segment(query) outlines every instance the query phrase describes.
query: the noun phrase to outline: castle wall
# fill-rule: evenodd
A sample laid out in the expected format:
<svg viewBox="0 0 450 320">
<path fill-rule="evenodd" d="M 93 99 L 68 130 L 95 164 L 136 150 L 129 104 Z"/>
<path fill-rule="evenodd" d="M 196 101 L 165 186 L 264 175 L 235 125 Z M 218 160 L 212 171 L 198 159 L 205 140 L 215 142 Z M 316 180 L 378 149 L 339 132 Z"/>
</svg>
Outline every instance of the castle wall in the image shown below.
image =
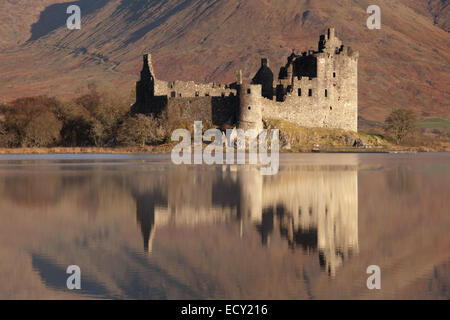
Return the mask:
<svg viewBox="0 0 450 320">
<path fill-rule="evenodd" d="M 341 129 L 351 131 L 357 131 L 357 114 L 351 109 L 344 109 L 339 105 L 334 107 L 325 101 L 318 97 L 318 90 L 312 85 L 313 97 L 297 97 L 292 94 L 287 94 L 285 102 L 279 102 L 261 98 L 262 112 L 263 119 L 272 119 L 289 121 L 305 127 L 317 127 Z M 299 88 L 293 88 L 295 92 Z"/>
<path fill-rule="evenodd" d="M 176 126 L 182 124 L 192 123 L 195 121 L 202 121 L 204 126 L 221 125 L 225 123 L 235 123 L 237 120 L 237 111 L 239 104 L 236 89 L 232 89 L 227 85 L 217 84 L 213 83 L 199 84 L 192 81 L 176 81 L 170 82 L 155 80 L 155 96 L 149 105 L 152 113 L 160 114 L 162 111 L 167 118 L 170 126 Z"/>
<path fill-rule="evenodd" d="M 157 116 L 161 115 L 166 108 L 167 106 L 168 100 L 167 96 L 153 96 L 155 97 L 151 97 L 146 100 L 143 99 L 133 105 L 132 110 L 133 113 L 138 113 L 148 115 L 152 114 Z M 139 88 L 138 85 L 137 88 Z"/>
<path fill-rule="evenodd" d="M 237 96 L 223 97 L 203 96 L 205 97 L 179 98 L 171 98 L 167 100 L 167 107 L 165 108 L 170 125 L 175 125 L 186 122 L 191 123 L 195 121 L 203 121 L 204 126 L 221 125 L 229 122 L 234 123 L 236 119 L 237 108 L 239 104 Z"/>
<path fill-rule="evenodd" d="M 155 95 L 160 95 L 158 96 L 166 95 L 170 98 L 183 98 L 190 97 L 188 98 L 210 96 L 221 97 L 236 96 L 237 94 L 236 90 L 231 88 L 227 85 L 213 83 L 199 84 L 192 81 L 177 81 L 179 80 L 171 82 L 157 81 L 155 85 Z"/>
</svg>

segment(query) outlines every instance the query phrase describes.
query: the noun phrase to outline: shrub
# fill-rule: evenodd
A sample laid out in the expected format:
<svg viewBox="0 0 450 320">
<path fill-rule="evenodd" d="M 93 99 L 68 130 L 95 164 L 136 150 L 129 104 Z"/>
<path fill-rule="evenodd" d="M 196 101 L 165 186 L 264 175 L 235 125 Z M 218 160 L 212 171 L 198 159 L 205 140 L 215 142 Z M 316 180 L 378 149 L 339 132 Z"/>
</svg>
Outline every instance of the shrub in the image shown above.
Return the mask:
<svg viewBox="0 0 450 320">
<path fill-rule="evenodd" d="M 155 144 L 163 142 L 166 138 L 166 131 L 162 125 L 160 120 L 151 115 L 149 116 L 140 114 L 133 116 L 131 116 L 125 120 L 118 130 L 117 138 L 117 142 L 122 145 L 137 146 L 143 146 L 147 144 Z"/>
<path fill-rule="evenodd" d="M 59 144 L 61 138 L 60 133 L 62 126 L 62 122 L 58 120 L 54 114 L 48 111 L 46 111 L 41 113 L 34 116 L 24 129 L 23 138 L 21 144 L 24 147 L 47 147 L 54 146 Z"/>
<path fill-rule="evenodd" d="M 114 145 L 115 143 L 118 127 L 130 110 L 130 105 L 127 97 L 119 96 L 113 93 L 98 92 L 95 86 L 91 86 L 88 93 L 76 99 L 75 104 L 79 109 L 86 122 L 90 124 L 89 135 L 89 139 L 90 143 L 96 146 Z"/>
<path fill-rule="evenodd" d="M 10 137 L 6 127 L 3 121 L 0 121 L 0 147 L 10 147 Z"/>
<path fill-rule="evenodd" d="M 57 109 L 59 103 L 56 99 L 43 96 L 33 97 L 17 99 L 6 106 L 3 106 L 1 112 L 4 118 L 3 125 L 2 144 L 11 147 L 41 147 L 53 145 L 59 142 L 59 133 L 62 124 L 56 117 L 53 112 Z"/>
<path fill-rule="evenodd" d="M 120 96 L 113 93 L 102 92 L 98 92 L 95 86 L 90 86 L 89 92 L 69 102 L 64 103 L 57 111 L 58 116 L 64 123 L 61 134 L 63 145 L 68 146 L 85 146 L 89 145 L 100 146 L 110 146 L 115 145 L 116 141 L 117 131 L 130 109 L 129 97 Z"/>
</svg>

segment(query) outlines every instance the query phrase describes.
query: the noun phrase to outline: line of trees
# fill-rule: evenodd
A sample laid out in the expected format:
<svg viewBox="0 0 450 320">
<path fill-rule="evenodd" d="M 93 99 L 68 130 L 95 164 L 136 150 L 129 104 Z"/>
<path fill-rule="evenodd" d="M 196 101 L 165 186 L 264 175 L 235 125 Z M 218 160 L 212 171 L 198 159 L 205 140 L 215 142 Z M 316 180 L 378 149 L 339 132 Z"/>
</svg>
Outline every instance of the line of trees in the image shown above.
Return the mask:
<svg viewBox="0 0 450 320">
<path fill-rule="evenodd" d="M 14 148 L 19 147 L 51 147 L 60 146 L 69 147 L 92 146 L 100 147 L 121 145 L 126 146 L 138 146 L 161 143 L 167 138 L 162 121 L 151 116 L 135 115 L 130 113 L 130 99 L 115 95 L 100 92 L 92 85 L 88 92 L 72 100 L 63 102 L 57 99 L 44 96 L 18 99 L 10 103 L 0 106 L 0 147 Z"/>
</svg>

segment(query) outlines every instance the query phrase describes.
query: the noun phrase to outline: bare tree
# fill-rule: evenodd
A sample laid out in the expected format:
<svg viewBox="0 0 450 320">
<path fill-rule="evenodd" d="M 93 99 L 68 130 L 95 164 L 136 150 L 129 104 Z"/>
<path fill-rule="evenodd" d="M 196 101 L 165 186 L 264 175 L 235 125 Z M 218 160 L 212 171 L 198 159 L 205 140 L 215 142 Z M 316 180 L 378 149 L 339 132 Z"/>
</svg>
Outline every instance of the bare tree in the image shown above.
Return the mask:
<svg viewBox="0 0 450 320">
<path fill-rule="evenodd" d="M 397 109 L 392 112 L 385 120 L 385 132 L 394 140 L 397 145 L 401 143 L 406 137 L 413 134 L 417 130 L 418 126 L 418 121 L 417 116 L 412 110 L 404 109 Z"/>
</svg>

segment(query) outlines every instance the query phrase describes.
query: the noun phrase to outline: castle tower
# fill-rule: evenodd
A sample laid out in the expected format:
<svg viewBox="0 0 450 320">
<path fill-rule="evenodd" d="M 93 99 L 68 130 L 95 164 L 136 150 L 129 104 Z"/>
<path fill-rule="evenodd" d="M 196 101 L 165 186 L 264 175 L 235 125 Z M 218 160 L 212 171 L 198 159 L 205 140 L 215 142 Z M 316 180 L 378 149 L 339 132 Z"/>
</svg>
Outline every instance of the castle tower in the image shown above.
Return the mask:
<svg viewBox="0 0 450 320">
<path fill-rule="evenodd" d="M 331 39 L 335 37 L 335 28 L 332 27 L 327 30 L 328 35 L 328 39 Z"/>
<path fill-rule="evenodd" d="M 153 75 L 154 73 L 150 54 L 145 54 L 143 57 L 143 67 L 141 73 L 141 81 L 154 81 L 154 77 Z"/>
<path fill-rule="evenodd" d="M 255 76 L 252 80 L 252 84 L 261 84 L 262 86 L 262 96 L 271 100 L 273 99 L 274 92 L 273 88 L 273 84 L 274 76 L 272 71 L 269 66 L 269 62 L 267 58 L 263 58 L 262 60 L 261 58 L 261 66 Z"/>
<path fill-rule="evenodd" d="M 239 101 L 238 120 L 238 128 L 246 130 L 250 129 L 254 129 L 259 132 L 263 129 L 262 116 L 262 106 L 261 102 L 262 96 L 262 85 L 241 84 L 238 88 Z"/>
<path fill-rule="evenodd" d="M 359 54 L 350 47 L 343 45 L 341 40 L 337 37 L 334 28 L 329 28 L 326 34 L 320 37 L 319 46 L 319 52 L 315 55 L 317 58 L 317 67 L 318 87 L 316 88 L 319 98 L 318 104 L 322 106 L 323 110 L 328 110 L 328 114 L 323 121 L 323 126 L 328 127 L 341 128 L 346 130 L 357 131 L 358 95 L 358 60 Z"/>
<path fill-rule="evenodd" d="M 335 28 L 332 27 L 327 30 L 327 34 L 320 37 L 319 46 L 318 45 L 319 52 L 322 52 L 333 53 L 340 49 L 342 45 L 342 41 L 337 37 L 336 36 L 335 32 Z"/>
<path fill-rule="evenodd" d="M 143 57 L 143 66 L 141 72 L 141 79 L 136 84 L 136 104 L 143 107 L 149 105 L 152 99 L 155 95 L 155 81 L 151 59 L 151 55 L 146 53 Z"/>
</svg>

